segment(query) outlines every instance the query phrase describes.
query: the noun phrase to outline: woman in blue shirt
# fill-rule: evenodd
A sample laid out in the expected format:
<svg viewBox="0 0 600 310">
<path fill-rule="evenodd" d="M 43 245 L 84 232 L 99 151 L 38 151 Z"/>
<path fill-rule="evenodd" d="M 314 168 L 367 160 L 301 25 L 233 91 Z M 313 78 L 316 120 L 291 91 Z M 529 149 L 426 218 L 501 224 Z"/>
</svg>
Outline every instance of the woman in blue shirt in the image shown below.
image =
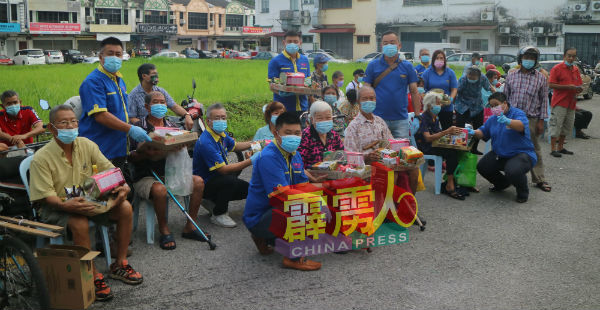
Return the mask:
<svg viewBox="0 0 600 310">
<path fill-rule="evenodd" d="M 424 90 L 427 92 L 433 89 L 442 89 L 446 95 L 450 97 L 453 102 L 457 94 L 457 79 L 454 71 L 447 67 L 446 57 L 444 52 L 441 50 L 436 50 L 433 54 L 433 66 L 430 66 L 421 76 L 424 82 Z M 439 121 L 443 130 L 444 130 L 452 126 L 454 109 L 453 104 L 443 107 L 438 115 Z"/>
<path fill-rule="evenodd" d="M 281 102 L 273 101 L 265 107 L 264 115 L 264 119 L 266 123 L 266 125 L 258 129 L 252 141 L 270 140 L 274 139 L 273 131 L 275 127 L 275 123 L 278 116 L 282 113 L 286 111 L 285 107 Z"/>
</svg>

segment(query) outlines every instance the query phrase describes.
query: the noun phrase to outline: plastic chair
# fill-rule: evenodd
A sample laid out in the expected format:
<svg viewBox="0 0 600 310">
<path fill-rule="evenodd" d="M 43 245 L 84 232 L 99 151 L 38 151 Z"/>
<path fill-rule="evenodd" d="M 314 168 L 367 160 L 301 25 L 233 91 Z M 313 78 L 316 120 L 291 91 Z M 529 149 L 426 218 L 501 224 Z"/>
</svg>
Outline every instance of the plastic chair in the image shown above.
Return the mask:
<svg viewBox="0 0 600 310">
<path fill-rule="evenodd" d="M 438 195 L 441 193 L 442 175 L 442 165 L 443 159 L 441 156 L 433 155 L 424 155 L 425 163 L 421 165 L 420 169 L 421 171 L 422 177 L 424 177 L 427 171 L 427 160 L 434 160 L 435 174 L 435 194 Z M 416 147 L 416 141 L 414 137 L 419 127 L 419 120 L 414 117 L 414 113 L 412 111 L 409 115 L 409 127 L 411 144 Z"/>
<path fill-rule="evenodd" d="M 33 156 L 29 156 L 21 162 L 19 169 L 21 178 L 26 190 L 29 198 L 30 194 L 28 179 L 27 174 L 29 170 L 31 163 L 33 159 Z M 100 231 L 101 231 L 107 268 L 110 270 L 111 259 L 110 244 L 109 245 L 108 227 L 103 225 L 99 225 Z M 59 236 L 61 237 L 49 238 L 50 244 L 64 244 L 63 236 Z M 36 241 L 36 247 L 40 248 L 44 246 L 46 237 L 37 236 Z M 90 235 L 93 231 L 92 228 L 96 227 L 95 223 L 91 220 L 89 221 Z"/>
<path fill-rule="evenodd" d="M 138 226 L 139 220 L 139 212 L 141 208 L 145 208 L 146 224 L 146 232 L 147 244 L 154 244 L 155 223 L 157 223 L 156 216 L 153 204 L 151 200 L 140 197 L 136 194 L 134 195 L 133 204 L 134 211 L 133 220 L 133 231 L 136 231 Z M 165 210 L 165 217 L 168 222 L 169 204 L 170 199 L 171 198 L 167 197 L 167 207 Z M 187 197 L 183 197 L 185 208 L 189 210 L 189 196 L 185 196 Z M 179 199 L 183 198 L 175 196 Z"/>
</svg>

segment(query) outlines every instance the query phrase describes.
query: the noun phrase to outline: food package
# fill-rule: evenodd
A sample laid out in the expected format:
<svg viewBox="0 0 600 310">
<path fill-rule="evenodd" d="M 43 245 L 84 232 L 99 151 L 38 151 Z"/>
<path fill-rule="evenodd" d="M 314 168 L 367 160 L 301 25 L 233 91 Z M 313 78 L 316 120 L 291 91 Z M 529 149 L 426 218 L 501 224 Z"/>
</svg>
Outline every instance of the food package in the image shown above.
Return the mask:
<svg viewBox="0 0 600 310">
<path fill-rule="evenodd" d="M 304 87 L 305 85 L 305 74 L 301 72 L 292 72 L 294 73 L 289 72 L 291 73 L 286 73 L 286 85 L 291 86 L 297 86 Z"/>
<path fill-rule="evenodd" d="M 337 169 L 338 163 L 339 162 L 333 161 L 322 161 L 324 162 L 319 162 L 313 165 L 312 168 L 312 169 L 317 170 L 328 170 L 333 171 Z"/>
<path fill-rule="evenodd" d="M 260 152 L 266 144 L 260 143 L 263 141 L 253 141 L 255 142 L 251 142 L 251 148 L 243 152 L 244 158 L 247 159 L 249 158 L 256 153 Z"/>
<path fill-rule="evenodd" d="M 88 178 L 83 182 L 82 187 L 83 191 L 87 197 L 97 200 L 104 200 L 108 199 L 108 195 L 113 189 L 126 183 L 123 174 L 119 168 L 111 168 L 111 169 L 95 174 Z"/>
<path fill-rule="evenodd" d="M 396 165 L 398 162 L 398 157 L 386 157 L 382 159 L 383 164 L 387 166 L 389 166 Z"/>
<path fill-rule="evenodd" d="M 391 149 L 395 151 L 400 152 L 401 148 L 406 146 L 410 146 L 410 142 L 409 139 L 399 139 L 397 140 L 393 139 L 389 139 L 390 147 Z"/>
<path fill-rule="evenodd" d="M 467 129 L 462 129 L 461 133 L 457 135 L 449 135 L 443 136 L 437 140 L 433 141 L 432 144 L 433 147 L 456 148 L 454 149 L 468 150 L 470 141 Z"/>
<path fill-rule="evenodd" d="M 416 163 L 419 159 L 423 158 L 423 153 L 415 147 L 413 146 L 409 146 L 407 147 L 402 147 L 401 150 L 401 159 L 405 162 L 411 164 L 412 164 Z"/>
<path fill-rule="evenodd" d="M 399 152 L 391 149 L 378 149 L 378 151 L 380 155 L 381 158 L 390 157 L 397 157 Z"/>
<path fill-rule="evenodd" d="M 160 149 L 169 151 L 174 150 L 183 145 L 195 143 L 198 139 L 198 135 L 196 132 L 192 132 L 185 130 L 181 130 L 176 128 L 162 127 L 155 127 L 155 131 L 150 133 L 149 135 L 152 139 L 152 141 L 147 143 L 152 146 L 156 147 Z"/>
<path fill-rule="evenodd" d="M 357 152 L 345 152 L 346 157 L 347 159 L 347 163 L 351 165 L 353 167 L 363 167 L 365 166 L 363 153 Z"/>
</svg>

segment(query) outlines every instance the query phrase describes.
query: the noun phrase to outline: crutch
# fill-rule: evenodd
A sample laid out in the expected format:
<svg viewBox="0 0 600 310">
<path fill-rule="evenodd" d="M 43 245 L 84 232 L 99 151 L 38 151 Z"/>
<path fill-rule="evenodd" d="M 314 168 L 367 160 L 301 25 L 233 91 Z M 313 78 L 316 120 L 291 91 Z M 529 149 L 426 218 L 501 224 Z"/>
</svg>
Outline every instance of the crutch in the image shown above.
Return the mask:
<svg viewBox="0 0 600 310">
<path fill-rule="evenodd" d="M 216 244 L 209 239 L 202 230 L 185 210 L 185 209 L 179 202 L 168 188 L 167 187 L 167 192 L 180 209 L 186 216 L 196 228 L 201 235 L 206 241 L 209 245 L 210 250 L 215 250 L 216 246 Z M 156 180 L 166 187 L 164 183 L 152 169 L 152 173 Z"/>
</svg>

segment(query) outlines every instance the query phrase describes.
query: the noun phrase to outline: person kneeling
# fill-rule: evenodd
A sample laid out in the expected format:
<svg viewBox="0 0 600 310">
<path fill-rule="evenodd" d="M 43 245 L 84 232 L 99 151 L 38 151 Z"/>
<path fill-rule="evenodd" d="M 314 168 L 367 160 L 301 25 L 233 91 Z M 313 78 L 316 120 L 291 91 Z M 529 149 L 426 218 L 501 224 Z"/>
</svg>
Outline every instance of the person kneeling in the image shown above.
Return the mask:
<svg viewBox="0 0 600 310">
<path fill-rule="evenodd" d="M 84 180 L 93 174 L 93 164 L 97 167 L 98 171 L 103 171 L 115 167 L 102 154 L 95 143 L 84 137 L 78 137 L 78 121 L 71 107 L 66 105 L 53 107 L 49 114 L 49 129 L 55 138 L 35 153 L 30 168 L 30 200 L 40 206 L 40 217 L 42 222 L 67 228 L 71 231 L 74 245 L 82 246 L 91 250 L 91 241 L 89 235 L 89 219 L 98 224 L 106 225 L 116 221 L 117 256 L 116 261 L 110 265 L 110 277 L 121 281 L 127 284 L 135 285 L 143 282 L 143 277 L 130 266 L 126 258 L 127 250 L 132 231 L 132 208 L 126 197 L 130 190 L 127 185 L 117 187 L 112 192 L 117 196 L 114 200 L 114 207 L 106 213 L 93 216 L 94 205 L 88 202 L 82 197 L 65 200 L 66 196 L 65 189 L 83 184 Z M 96 289 L 96 300 L 103 301 L 113 297 L 111 290 L 106 284 L 102 274 L 98 272 L 93 264 L 94 282 Z"/>
<path fill-rule="evenodd" d="M 285 112 L 276 119 L 275 140 L 264 148 L 254 163 L 243 219 L 244 223 L 250 232 L 251 236 L 261 255 L 271 254 L 276 237 L 269 229 L 272 217 L 272 208 L 269 203 L 269 195 L 278 187 L 292 185 L 309 182 L 304 172 L 302 158 L 296 150 L 300 144 L 302 131 L 299 118 L 293 113 Z M 306 271 L 319 270 L 322 264 L 304 258 L 292 259 L 283 257 L 283 267 Z"/>
<path fill-rule="evenodd" d="M 159 230 L 161 235 L 159 241 L 161 248 L 167 250 L 176 249 L 176 243 L 167 225 L 166 209 L 168 205 L 167 188 L 153 177 L 153 172 L 164 179 L 167 152 L 154 148 L 143 142 L 136 146 L 136 142 L 131 139 L 130 143 L 131 149 L 137 149 L 129 155 L 134 165 L 134 182 L 133 186 L 137 195 L 142 198 L 152 200 L 157 219 Z M 154 131 L 156 127 L 165 127 L 178 128 L 176 124 L 171 123 L 165 116 L 167 109 L 165 96 L 160 91 L 152 91 L 146 94 L 144 100 L 148 115 L 134 124 L 142 128 L 149 133 Z M 189 213 L 192 218 L 196 220 L 202 199 L 204 188 L 204 183 L 201 176 L 192 175 L 193 189 L 190 199 L 190 208 Z M 185 238 L 201 241 L 205 241 L 188 219 L 181 236 Z"/>
<path fill-rule="evenodd" d="M 490 191 L 497 192 L 504 190 L 511 185 L 515 186 L 517 193 L 517 202 L 523 203 L 528 200 L 529 191 L 526 173 L 537 163 L 537 157 L 530 136 L 529 125 L 527 115 L 520 109 L 511 107 L 503 93 L 496 92 L 489 97 L 489 102 L 493 115 L 487 120 L 483 126 L 476 130 L 469 129 L 469 134 L 486 141 L 491 138 L 492 142 L 492 150 L 483 156 L 477 164 L 477 171 L 492 184 Z"/>
<path fill-rule="evenodd" d="M 432 142 L 446 135 L 455 135 L 461 132 L 460 128 L 452 126 L 445 130 L 441 130 L 440 123 L 437 116 L 441 109 L 439 94 L 430 92 L 425 96 L 424 101 L 423 108 L 425 112 L 421 114 L 421 120 L 419 129 L 415 135 L 415 139 L 418 147 L 424 154 L 442 156 L 446 162 L 446 170 L 447 182 L 445 187 L 441 190 L 454 199 L 464 200 L 466 198 L 457 192 L 454 177 L 454 173 L 458 163 L 458 157 L 457 150 L 445 148 L 432 147 Z"/>
</svg>

